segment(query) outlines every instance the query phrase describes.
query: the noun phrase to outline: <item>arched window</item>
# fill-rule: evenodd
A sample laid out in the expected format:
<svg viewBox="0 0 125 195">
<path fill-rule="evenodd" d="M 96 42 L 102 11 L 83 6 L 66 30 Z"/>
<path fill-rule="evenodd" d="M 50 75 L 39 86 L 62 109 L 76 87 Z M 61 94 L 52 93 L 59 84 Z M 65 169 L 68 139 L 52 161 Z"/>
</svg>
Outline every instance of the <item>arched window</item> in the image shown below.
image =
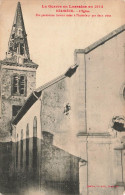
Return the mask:
<svg viewBox="0 0 125 195">
<path fill-rule="evenodd" d="M 35 115 L 33 123 L 33 137 L 37 137 L 37 117 Z"/>
<path fill-rule="evenodd" d="M 26 138 L 29 138 L 29 124 L 27 124 L 26 129 Z"/>
<path fill-rule="evenodd" d="M 14 76 L 13 74 L 12 81 L 12 95 L 16 95 L 17 96 L 21 95 L 26 96 L 26 89 L 27 91 L 26 86 L 26 76 L 25 75 L 21 75 L 15 74 Z"/>
<path fill-rule="evenodd" d="M 21 130 L 21 134 L 20 147 L 20 166 L 22 169 L 23 165 L 23 129 Z"/>
<path fill-rule="evenodd" d="M 18 166 L 18 143 L 19 145 L 18 140 L 18 135 L 17 133 L 17 137 L 16 148 L 16 169 Z"/>
<path fill-rule="evenodd" d="M 27 124 L 26 129 L 26 166 L 28 169 L 29 163 L 29 124 Z"/>
<path fill-rule="evenodd" d="M 23 129 L 21 129 L 21 140 L 23 140 Z"/>
<path fill-rule="evenodd" d="M 33 170 L 36 171 L 37 169 L 37 118 L 35 115 L 33 123 Z"/>
</svg>

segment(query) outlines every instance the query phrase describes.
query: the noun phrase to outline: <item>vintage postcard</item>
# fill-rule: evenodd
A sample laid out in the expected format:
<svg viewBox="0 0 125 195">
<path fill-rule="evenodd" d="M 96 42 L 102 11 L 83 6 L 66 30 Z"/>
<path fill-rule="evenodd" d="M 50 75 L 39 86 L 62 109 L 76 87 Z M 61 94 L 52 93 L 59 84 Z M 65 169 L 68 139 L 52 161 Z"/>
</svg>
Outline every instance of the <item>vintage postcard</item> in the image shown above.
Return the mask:
<svg viewBox="0 0 125 195">
<path fill-rule="evenodd" d="M 125 195 L 125 0 L 19 0 L 0 0 L 0 195 Z"/>
</svg>

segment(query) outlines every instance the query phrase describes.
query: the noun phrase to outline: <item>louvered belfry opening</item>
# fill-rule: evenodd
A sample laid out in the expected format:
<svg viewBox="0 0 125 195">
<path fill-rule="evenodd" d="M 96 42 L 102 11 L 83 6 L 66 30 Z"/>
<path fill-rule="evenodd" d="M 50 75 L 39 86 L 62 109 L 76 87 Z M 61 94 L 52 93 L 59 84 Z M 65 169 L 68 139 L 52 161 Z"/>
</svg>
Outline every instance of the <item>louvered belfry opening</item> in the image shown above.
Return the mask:
<svg viewBox="0 0 125 195">
<path fill-rule="evenodd" d="M 20 94 L 22 94 L 22 96 L 25 92 L 25 77 L 24 76 L 20 76 L 19 89 Z"/>
<path fill-rule="evenodd" d="M 18 75 L 13 75 L 12 80 L 12 95 L 17 95 L 17 96 L 21 95 L 26 96 L 27 86 L 26 85 L 27 79 L 26 81 L 26 76 L 24 75 L 20 75 L 16 74 Z"/>
<path fill-rule="evenodd" d="M 13 76 L 13 94 L 19 93 L 18 92 L 18 81 L 19 79 L 17 75 Z"/>
</svg>

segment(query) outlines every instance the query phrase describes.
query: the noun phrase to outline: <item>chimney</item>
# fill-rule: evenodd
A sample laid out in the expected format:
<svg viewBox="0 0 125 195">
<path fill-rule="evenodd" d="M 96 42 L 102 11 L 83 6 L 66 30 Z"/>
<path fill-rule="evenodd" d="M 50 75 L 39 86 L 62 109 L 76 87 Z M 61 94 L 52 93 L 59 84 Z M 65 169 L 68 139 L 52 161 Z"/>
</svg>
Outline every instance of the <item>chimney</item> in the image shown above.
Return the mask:
<svg viewBox="0 0 125 195">
<path fill-rule="evenodd" d="M 53 142 L 53 134 L 51 133 L 46 131 L 42 131 L 43 137 L 43 141 L 44 139 L 45 144 L 51 144 L 52 146 Z"/>
</svg>

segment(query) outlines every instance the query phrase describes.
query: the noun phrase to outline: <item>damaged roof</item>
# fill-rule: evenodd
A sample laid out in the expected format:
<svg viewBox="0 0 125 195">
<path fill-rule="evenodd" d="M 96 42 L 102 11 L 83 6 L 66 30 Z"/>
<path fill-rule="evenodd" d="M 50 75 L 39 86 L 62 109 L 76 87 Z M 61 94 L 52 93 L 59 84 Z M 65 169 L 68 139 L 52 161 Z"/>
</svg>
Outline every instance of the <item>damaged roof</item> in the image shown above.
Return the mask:
<svg viewBox="0 0 125 195">
<path fill-rule="evenodd" d="M 45 84 L 33 91 L 27 99 L 26 101 L 19 111 L 15 117 L 12 121 L 13 126 L 14 125 L 18 125 L 17 124 L 25 114 L 32 106 L 38 99 L 41 95 L 43 90 L 47 88 L 61 80 L 67 77 L 70 77 L 75 73 L 78 66 L 79 65 L 73 65 L 75 66 L 71 66 L 65 73 L 53 80 Z"/>
<path fill-rule="evenodd" d="M 5 59 L 0 61 L 0 64 L 8 66 L 12 66 L 25 67 L 38 69 L 38 65 L 31 60 L 30 57 L 29 48 L 28 43 L 27 36 L 24 23 L 22 11 L 20 2 L 18 2 L 16 11 L 12 27 L 8 44 L 8 50 L 6 53 L 6 57 Z"/>
<path fill-rule="evenodd" d="M 24 115 L 37 100 L 41 95 L 42 91 L 47 88 L 61 80 L 67 77 L 70 77 L 75 73 L 78 66 L 78 65 L 75 64 L 75 65 L 69 68 L 65 73 L 66 74 L 64 74 L 49 82 L 43 85 L 32 92 L 22 107 L 19 111 L 15 118 L 12 120 L 12 124 L 16 125 L 21 119 Z M 124 25 L 119 28 L 113 31 L 98 41 L 88 47 L 84 49 L 77 49 L 76 48 L 75 53 L 84 53 L 86 54 L 93 50 L 97 47 L 103 44 L 107 41 L 111 39 L 115 36 L 116 36 L 122 32 L 125 31 L 125 25 Z"/>
<path fill-rule="evenodd" d="M 77 49 L 76 48 L 75 53 L 85 53 L 86 54 L 90 52 L 99 46 L 103 44 L 109 40 L 116 36 L 124 31 L 125 31 L 125 24 L 121 26 L 107 35 L 97 41 L 86 48 L 84 49 Z"/>
</svg>

